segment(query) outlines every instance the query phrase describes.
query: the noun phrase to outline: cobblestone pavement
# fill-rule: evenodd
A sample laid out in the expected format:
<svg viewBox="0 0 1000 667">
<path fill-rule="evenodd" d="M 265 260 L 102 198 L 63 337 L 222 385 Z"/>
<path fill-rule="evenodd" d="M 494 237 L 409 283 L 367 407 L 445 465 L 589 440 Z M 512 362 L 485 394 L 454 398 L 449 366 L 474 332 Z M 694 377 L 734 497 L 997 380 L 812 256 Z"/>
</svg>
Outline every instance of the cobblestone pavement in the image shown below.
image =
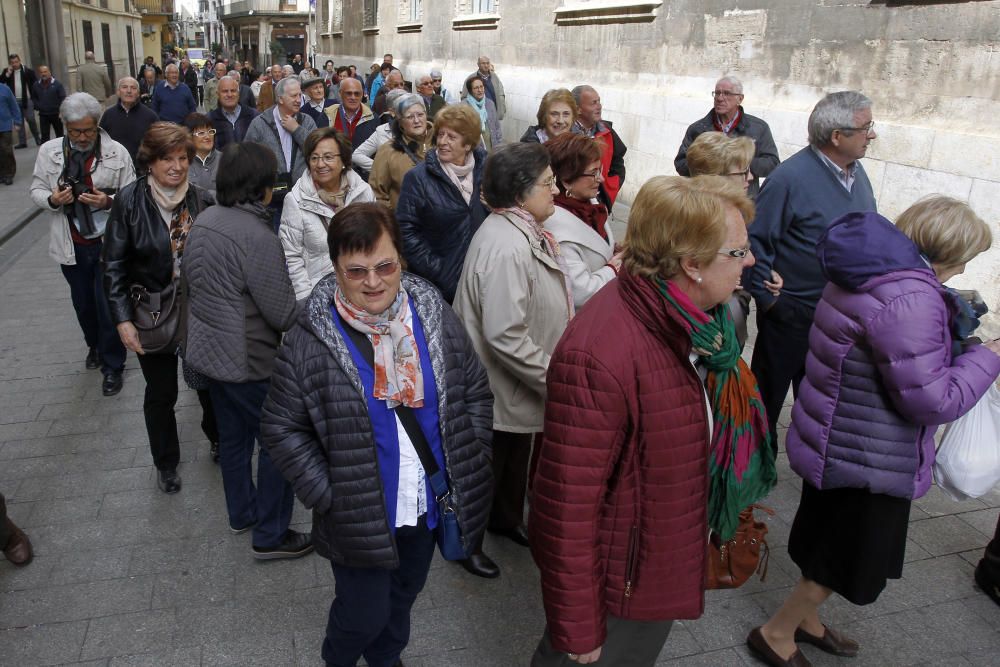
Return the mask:
<svg viewBox="0 0 1000 667">
<path fill-rule="evenodd" d="M 333 587 L 328 562 L 314 555 L 294 561 L 254 562 L 248 535 L 232 536 L 227 529 L 221 478 L 198 427 L 199 409 L 194 392 L 183 391 L 178 406 L 182 453 L 183 492 L 169 497 L 157 491 L 141 413 L 143 381 L 134 358 L 129 360 L 124 391 L 116 398 L 101 397 L 99 372 L 84 370 L 84 346 L 59 269 L 46 255 L 47 231 L 30 226 L 17 236 L 26 248 L 0 276 L 0 488 L 8 497 L 10 515 L 29 532 L 37 554 L 32 565 L 18 570 L 0 559 L 0 666 L 34 665 L 316 665 Z M 973 568 L 996 523 L 1000 493 L 964 503 L 952 503 L 935 490 L 914 506 L 903 580 L 891 583 L 877 603 L 860 609 L 836 598 L 823 607 L 824 619 L 860 640 L 863 650 L 854 660 L 838 660 L 807 646 L 802 649 L 815 665 L 888 666 L 921 665 L 997 665 L 1000 661 L 1000 609 L 973 586 Z M 408 666 L 510 667 L 526 665 L 544 624 L 537 573 L 527 549 L 488 537 L 485 548 L 501 565 L 504 574 L 493 582 L 474 578 L 457 566 L 437 560 L 415 609 L 412 640 L 403 658 Z M 742 643 L 748 632 L 777 608 L 797 575 L 784 549 L 801 486 L 782 455 L 780 483 L 767 501 L 778 513 L 769 520 L 771 555 L 767 582 L 752 581 L 740 590 L 708 593 L 704 618 L 676 624 L 661 657 L 661 665 L 720 666 L 755 664 Z M 298 506 L 294 522 L 307 529 L 310 515 Z"/>
</svg>

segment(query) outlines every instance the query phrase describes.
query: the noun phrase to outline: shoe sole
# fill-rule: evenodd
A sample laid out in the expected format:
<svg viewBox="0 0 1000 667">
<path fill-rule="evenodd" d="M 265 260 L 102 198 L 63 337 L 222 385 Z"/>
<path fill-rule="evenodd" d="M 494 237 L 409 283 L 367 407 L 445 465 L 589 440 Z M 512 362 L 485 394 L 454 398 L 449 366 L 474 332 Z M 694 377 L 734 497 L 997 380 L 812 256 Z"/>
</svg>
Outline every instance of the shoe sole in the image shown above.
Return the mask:
<svg viewBox="0 0 1000 667">
<path fill-rule="evenodd" d="M 311 545 L 303 549 L 296 551 L 271 551 L 261 552 L 254 549 L 252 554 L 256 560 L 293 559 L 307 555 L 313 551 L 314 547 Z"/>
</svg>

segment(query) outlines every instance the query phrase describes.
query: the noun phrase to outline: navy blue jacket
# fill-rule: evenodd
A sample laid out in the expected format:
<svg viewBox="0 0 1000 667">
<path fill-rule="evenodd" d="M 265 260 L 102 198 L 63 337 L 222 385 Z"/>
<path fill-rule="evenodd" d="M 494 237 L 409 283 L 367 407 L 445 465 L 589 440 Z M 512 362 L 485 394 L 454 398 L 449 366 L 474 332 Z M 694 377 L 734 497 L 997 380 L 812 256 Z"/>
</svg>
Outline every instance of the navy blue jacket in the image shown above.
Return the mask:
<svg viewBox="0 0 1000 667">
<path fill-rule="evenodd" d="M 330 123 L 329 118 L 325 113 L 317 112 L 309 102 L 301 106 L 300 111 L 312 117 L 315 122 L 317 128 L 328 127 Z M 335 104 L 334 100 L 328 99 L 324 99 L 324 109 Z"/>
<path fill-rule="evenodd" d="M 32 95 L 35 102 L 35 107 L 40 115 L 49 116 L 58 116 L 59 112 L 59 108 L 66 95 L 65 89 L 59 81 L 52 78 L 48 86 L 44 86 L 40 78 L 33 84 Z"/>
<path fill-rule="evenodd" d="M 215 148 L 221 151 L 230 143 L 237 143 L 242 142 L 252 121 L 260 113 L 254 108 L 240 105 L 240 113 L 234 127 L 226 118 L 221 107 L 218 107 L 207 114 L 211 121 L 216 132 L 215 143 Z"/>
<path fill-rule="evenodd" d="M 161 120 L 182 124 L 187 115 L 197 110 L 197 105 L 189 87 L 180 82 L 173 89 L 168 86 L 165 80 L 155 86 L 151 107 Z"/>
<path fill-rule="evenodd" d="M 445 173 L 435 149 L 428 151 L 425 160 L 406 173 L 401 188 L 396 214 L 402 236 L 404 257 L 409 271 L 430 281 L 438 288 L 449 303 L 453 302 L 471 239 L 489 213 L 479 198 L 486 152 L 481 146 L 474 150 L 473 188 L 470 203 L 466 202 L 458 188 Z"/>
</svg>

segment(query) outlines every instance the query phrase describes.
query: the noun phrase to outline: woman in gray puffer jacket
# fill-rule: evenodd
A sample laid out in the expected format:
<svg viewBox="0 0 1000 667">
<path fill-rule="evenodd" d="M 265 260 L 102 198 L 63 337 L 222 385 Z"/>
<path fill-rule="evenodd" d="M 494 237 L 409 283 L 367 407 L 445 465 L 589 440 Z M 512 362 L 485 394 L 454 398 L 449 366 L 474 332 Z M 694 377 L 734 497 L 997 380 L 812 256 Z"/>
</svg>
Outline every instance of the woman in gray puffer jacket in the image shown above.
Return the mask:
<svg viewBox="0 0 1000 667">
<path fill-rule="evenodd" d="M 467 553 L 481 538 L 492 501 L 491 449 L 492 401 L 487 375 L 459 319 L 431 283 L 401 271 L 401 236 L 392 214 L 380 204 L 347 205 L 331 221 L 329 239 L 334 272 L 319 280 L 279 351 L 261 423 L 261 442 L 303 503 L 313 510 L 313 540 L 317 553 L 331 560 L 337 587 L 322 652 L 327 665 L 354 666 L 362 655 L 372 667 L 396 665 L 409 639 L 410 609 L 425 582 L 435 547 L 434 529 L 441 519 L 423 462 L 433 455 L 435 466 L 445 472 Z"/>
</svg>

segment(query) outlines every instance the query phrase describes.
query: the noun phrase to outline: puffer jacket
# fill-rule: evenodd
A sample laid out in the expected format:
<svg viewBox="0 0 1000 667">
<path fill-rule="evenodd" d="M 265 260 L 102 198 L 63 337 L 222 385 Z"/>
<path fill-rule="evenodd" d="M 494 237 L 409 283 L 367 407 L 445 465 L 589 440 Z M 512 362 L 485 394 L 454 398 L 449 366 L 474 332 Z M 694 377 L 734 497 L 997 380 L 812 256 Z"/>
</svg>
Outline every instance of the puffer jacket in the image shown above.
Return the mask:
<svg viewBox="0 0 1000 667">
<path fill-rule="evenodd" d="M 350 352 L 330 313 L 337 285 L 335 272 L 320 280 L 279 351 L 268 397 L 263 407 L 260 441 L 303 503 L 313 510 L 312 541 L 319 554 L 341 565 L 393 569 L 400 563 L 388 515 L 385 495 L 377 463 L 376 447 L 361 379 Z M 490 459 L 492 405 L 487 376 L 457 317 L 432 286 L 422 279 L 404 272 L 402 280 L 424 330 L 432 368 L 423 371 L 432 372 L 437 388 L 441 443 L 460 528 L 467 545 L 476 542 L 483 533 L 491 505 L 493 480 Z"/>
<path fill-rule="evenodd" d="M 707 530 L 707 497 L 710 427 L 704 385 L 689 358 L 692 343 L 677 313 L 649 281 L 621 271 L 619 279 L 603 287 L 570 324 L 552 356 L 547 379 L 544 437 L 539 453 L 528 526 L 532 553 L 541 573 L 543 601 L 552 645 L 559 652 L 585 653 L 605 644 L 607 615 L 642 621 L 698 618 L 702 614 Z"/>
<path fill-rule="evenodd" d="M 454 300 L 466 253 L 472 238 L 489 212 L 480 199 L 480 188 L 487 151 L 477 146 L 473 152 L 473 187 L 470 203 L 466 202 L 460 190 L 446 174 L 435 149 L 428 151 L 424 161 L 405 174 L 396 210 L 396 216 L 400 229 L 408 270 L 430 281 L 441 290 L 449 304 Z"/>
<path fill-rule="evenodd" d="M 919 498 L 930 488 L 936 427 L 967 413 L 1000 374 L 1000 358 L 984 346 L 974 346 L 953 359 L 950 324 L 953 313 L 943 295 L 944 290 L 915 245 L 889 221 L 874 213 L 851 213 L 835 221 L 820 240 L 817 252 L 825 275 L 830 280 L 817 307 L 809 339 L 806 373 L 794 406 L 786 446 L 792 468 L 816 489 L 860 488 L 905 499 Z"/>
<path fill-rule="evenodd" d="M 234 207 L 212 206 L 204 211 L 189 234 L 182 263 L 182 274 L 187 286 L 187 333 L 185 343 L 185 360 L 190 367 L 215 380 L 236 383 L 265 380 L 271 376 L 273 361 L 282 333 L 293 325 L 296 313 L 295 295 L 286 268 L 281 246 L 272 229 L 269 210 L 261 204 L 238 204 Z"/>
<path fill-rule="evenodd" d="M 305 299 L 319 280 L 333 270 L 327 237 L 327 226 L 331 218 L 331 210 L 319 197 L 311 175 L 307 170 L 293 187 L 283 207 L 279 235 L 287 264 L 287 269 L 298 300 Z M 369 186 L 352 169 L 347 169 L 344 176 L 347 180 L 348 191 L 345 204 L 373 202 L 374 197 Z"/>
<path fill-rule="evenodd" d="M 139 284 L 151 292 L 165 290 L 173 279 L 174 265 L 168 226 L 161 215 L 148 184 L 147 175 L 126 186 L 119 192 L 112 207 L 105 233 L 102 254 L 104 273 L 104 289 L 108 299 L 113 323 L 132 321 L 133 309 L 129 294 L 130 285 Z M 196 225 L 202 211 L 209 206 L 207 192 L 189 183 L 185 203 Z"/>
</svg>

